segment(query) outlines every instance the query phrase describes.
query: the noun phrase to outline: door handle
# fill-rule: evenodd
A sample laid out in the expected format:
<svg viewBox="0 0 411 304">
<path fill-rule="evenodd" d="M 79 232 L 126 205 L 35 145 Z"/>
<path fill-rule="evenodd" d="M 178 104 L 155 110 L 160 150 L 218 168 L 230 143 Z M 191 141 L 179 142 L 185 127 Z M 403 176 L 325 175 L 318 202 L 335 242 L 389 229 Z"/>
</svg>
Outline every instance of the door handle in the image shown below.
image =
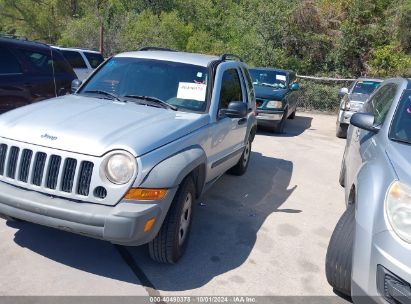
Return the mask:
<svg viewBox="0 0 411 304">
<path fill-rule="evenodd" d="M 246 118 L 242 118 L 238 121 L 238 125 L 242 125 L 246 123 L 247 121 L 247 119 Z"/>
</svg>

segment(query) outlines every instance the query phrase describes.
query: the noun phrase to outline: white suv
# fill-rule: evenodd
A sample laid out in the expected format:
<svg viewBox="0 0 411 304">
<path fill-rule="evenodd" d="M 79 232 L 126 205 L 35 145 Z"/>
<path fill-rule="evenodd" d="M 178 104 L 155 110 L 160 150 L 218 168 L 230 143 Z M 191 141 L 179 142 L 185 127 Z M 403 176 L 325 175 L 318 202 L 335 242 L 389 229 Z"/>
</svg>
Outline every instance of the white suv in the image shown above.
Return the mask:
<svg viewBox="0 0 411 304">
<path fill-rule="evenodd" d="M 66 59 L 71 65 L 79 80 L 83 81 L 83 80 L 87 78 L 90 73 L 101 64 L 104 60 L 103 56 L 99 52 L 85 49 L 71 48 L 66 48 L 54 46 L 53 47 L 61 51 L 63 55 Z"/>
</svg>

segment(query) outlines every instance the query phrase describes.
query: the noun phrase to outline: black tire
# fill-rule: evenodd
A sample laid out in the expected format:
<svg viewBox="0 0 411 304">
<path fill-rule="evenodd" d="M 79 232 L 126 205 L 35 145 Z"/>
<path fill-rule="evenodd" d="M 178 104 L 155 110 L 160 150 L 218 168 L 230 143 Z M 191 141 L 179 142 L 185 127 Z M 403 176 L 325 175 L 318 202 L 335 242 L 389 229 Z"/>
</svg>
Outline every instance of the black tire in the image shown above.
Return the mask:
<svg viewBox="0 0 411 304">
<path fill-rule="evenodd" d="M 278 124 L 278 125 L 274 127 L 273 131 L 280 134 L 284 133 L 284 130 L 287 117 L 288 113 L 286 112 L 283 115 L 282 119 L 281 120 Z M 289 110 L 285 110 L 287 111 Z"/>
<path fill-rule="evenodd" d="M 294 110 L 290 115 L 288 118 L 291 119 L 295 119 L 296 114 L 296 110 Z"/>
<path fill-rule="evenodd" d="M 249 162 L 251 155 L 251 150 L 252 144 L 251 139 L 249 136 L 247 144 L 237 164 L 229 170 L 229 173 L 233 175 L 240 176 L 244 174 L 247 170 L 249 163 Z"/>
<path fill-rule="evenodd" d="M 355 210 L 354 205 L 349 205 L 349 206 L 341 217 L 337 224 L 331 237 L 326 256 L 326 275 L 328 283 L 337 291 L 347 296 L 351 296 L 351 282 L 352 260 L 353 245 L 355 228 Z"/>
<path fill-rule="evenodd" d="M 184 253 L 187 246 L 189 236 L 191 228 L 192 214 L 195 203 L 195 188 L 193 180 L 189 175 L 181 184 L 175 196 L 165 219 L 157 235 L 148 245 L 150 257 L 156 262 L 174 264 L 179 260 Z M 185 227 L 184 236 L 182 238 L 182 223 L 183 217 L 188 219 L 188 226 Z M 187 198 L 191 196 L 191 207 L 189 211 L 185 210 Z"/>
<path fill-rule="evenodd" d="M 347 132 L 348 126 L 346 125 L 341 124 L 337 124 L 336 129 L 336 136 L 339 138 L 346 138 L 347 136 Z"/>
</svg>

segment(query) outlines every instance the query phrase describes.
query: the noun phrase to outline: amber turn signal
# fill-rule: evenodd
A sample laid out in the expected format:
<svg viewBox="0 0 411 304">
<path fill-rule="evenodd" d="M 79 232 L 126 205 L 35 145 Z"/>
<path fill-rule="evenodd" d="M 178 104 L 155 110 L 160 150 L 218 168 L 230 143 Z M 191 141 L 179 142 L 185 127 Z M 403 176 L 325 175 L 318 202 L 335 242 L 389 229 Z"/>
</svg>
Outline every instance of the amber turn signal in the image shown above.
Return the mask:
<svg viewBox="0 0 411 304">
<path fill-rule="evenodd" d="M 150 229 L 151 231 L 151 229 L 155 222 L 155 217 L 150 219 L 146 222 L 144 229 L 144 232 L 148 232 Z"/>
<path fill-rule="evenodd" d="M 160 200 L 164 198 L 167 192 L 167 189 L 160 189 L 140 188 L 131 188 L 126 194 L 124 198 L 124 199 L 129 200 Z"/>
</svg>

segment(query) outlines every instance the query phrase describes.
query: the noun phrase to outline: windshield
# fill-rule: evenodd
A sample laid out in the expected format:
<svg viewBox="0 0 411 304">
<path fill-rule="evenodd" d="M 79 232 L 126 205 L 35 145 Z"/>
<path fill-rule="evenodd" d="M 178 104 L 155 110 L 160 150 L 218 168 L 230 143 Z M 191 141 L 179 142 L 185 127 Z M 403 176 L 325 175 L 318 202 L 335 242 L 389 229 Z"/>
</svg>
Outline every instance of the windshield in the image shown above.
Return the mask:
<svg viewBox="0 0 411 304">
<path fill-rule="evenodd" d="M 127 99 L 127 96 L 144 96 L 153 97 L 174 105 L 179 109 L 200 112 L 204 112 L 207 106 L 206 97 L 206 91 L 208 79 L 208 71 L 206 67 L 180 63 L 147 59 L 119 57 L 114 57 L 107 62 L 81 89 L 78 93 L 84 95 L 92 95 L 99 91 L 113 94 L 121 98 Z"/>
<path fill-rule="evenodd" d="M 84 54 L 89 62 L 90 66 L 95 69 L 96 68 L 101 64 L 104 60 L 103 56 L 101 54 L 88 52 L 84 52 Z"/>
<path fill-rule="evenodd" d="M 286 73 L 272 70 L 272 71 L 267 70 L 249 69 L 250 73 L 253 80 L 253 84 L 259 86 L 268 86 L 276 88 L 282 88 L 282 89 L 287 87 L 287 78 Z"/>
<path fill-rule="evenodd" d="M 406 90 L 403 95 L 401 99 L 400 103 L 397 109 L 391 126 L 390 133 L 390 138 L 393 140 L 404 142 L 411 144 L 411 90 Z"/>
<path fill-rule="evenodd" d="M 360 94 L 364 94 L 369 95 L 377 88 L 378 88 L 381 83 L 382 82 L 370 81 L 357 81 L 354 86 L 352 92 L 353 93 Z"/>
</svg>

